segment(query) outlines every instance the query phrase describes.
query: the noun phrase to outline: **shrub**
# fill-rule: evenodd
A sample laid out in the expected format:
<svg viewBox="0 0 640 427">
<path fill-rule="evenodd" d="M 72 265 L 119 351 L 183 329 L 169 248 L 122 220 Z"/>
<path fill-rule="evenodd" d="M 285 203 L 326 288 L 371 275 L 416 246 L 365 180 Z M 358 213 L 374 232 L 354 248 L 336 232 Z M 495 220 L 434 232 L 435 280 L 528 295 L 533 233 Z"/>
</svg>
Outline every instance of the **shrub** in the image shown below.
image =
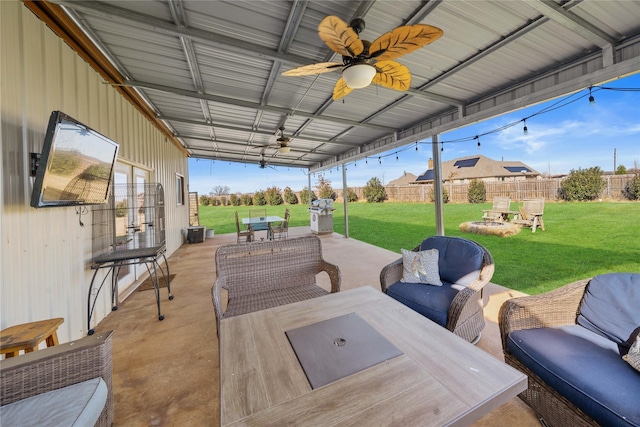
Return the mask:
<svg viewBox="0 0 640 427">
<path fill-rule="evenodd" d="M 240 200 L 243 205 L 247 206 L 251 206 L 252 204 L 252 197 L 248 194 L 243 194 L 240 196 Z"/>
<path fill-rule="evenodd" d="M 255 192 L 252 201 L 254 206 L 263 206 L 267 204 L 267 199 L 266 201 L 265 193 L 261 190 Z"/>
<path fill-rule="evenodd" d="M 586 169 L 571 170 L 569 176 L 560 183 L 560 194 L 561 198 L 567 201 L 578 201 L 593 200 L 598 198 L 601 191 L 605 187 L 606 183 L 602 176 L 602 171 L 598 166 Z"/>
<path fill-rule="evenodd" d="M 277 206 L 283 204 L 283 199 L 280 192 L 280 189 L 275 186 L 271 186 L 273 187 L 268 188 L 265 193 L 265 197 L 268 204 L 272 206 Z"/>
<path fill-rule="evenodd" d="M 309 189 L 305 186 L 300 193 L 300 202 L 304 204 L 309 204 Z M 317 199 L 315 192 L 311 191 L 311 199 L 312 201 Z"/>
<path fill-rule="evenodd" d="M 449 194 L 446 188 L 444 187 L 442 187 L 442 192 L 443 192 L 442 196 L 443 200 L 442 199 L 443 203 L 448 203 L 449 201 Z M 430 198 L 431 202 L 435 202 L 435 191 L 433 187 L 432 188 L 430 194 Z"/>
<path fill-rule="evenodd" d="M 120 202 L 116 203 L 115 214 L 116 217 L 122 217 L 126 216 L 127 212 L 127 201 L 125 200 Z"/>
<path fill-rule="evenodd" d="M 615 173 L 617 175 L 622 175 L 627 174 L 627 170 L 625 166 L 623 165 L 619 165 L 616 170 Z"/>
<path fill-rule="evenodd" d="M 235 194 L 231 194 L 229 197 L 229 203 L 234 206 L 240 206 L 241 202 L 241 199 Z"/>
<path fill-rule="evenodd" d="M 377 177 L 372 177 L 367 183 L 363 190 L 364 196 L 369 203 L 376 203 L 384 201 L 387 197 L 385 188 Z"/>
<path fill-rule="evenodd" d="M 355 202 L 359 199 L 358 198 L 357 194 L 354 189 L 350 188 L 347 188 L 347 202 Z"/>
<path fill-rule="evenodd" d="M 290 205 L 298 204 L 298 198 L 296 194 L 292 190 L 289 186 L 284 189 L 284 199 L 287 204 L 292 204 Z"/>
<path fill-rule="evenodd" d="M 624 189 L 623 189 L 622 193 L 624 197 L 630 200 L 640 200 L 640 174 L 636 174 L 634 178 L 626 184 Z"/>
<path fill-rule="evenodd" d="M 200 205 L 205 206 L 209 206 L 211 203 L 211 201 L 209 197 L 205 195 L 201 195 L 199 199 L 200 199 Z"/>
<path fill-rule="evenodd" d="M 477 179 L 473 179 L 470 183 L 468 189 L 467 198 L 470 203 L 484 203 L 486 200 L 486 190 L 485 183 L 481 180 Z"/>
</svg>

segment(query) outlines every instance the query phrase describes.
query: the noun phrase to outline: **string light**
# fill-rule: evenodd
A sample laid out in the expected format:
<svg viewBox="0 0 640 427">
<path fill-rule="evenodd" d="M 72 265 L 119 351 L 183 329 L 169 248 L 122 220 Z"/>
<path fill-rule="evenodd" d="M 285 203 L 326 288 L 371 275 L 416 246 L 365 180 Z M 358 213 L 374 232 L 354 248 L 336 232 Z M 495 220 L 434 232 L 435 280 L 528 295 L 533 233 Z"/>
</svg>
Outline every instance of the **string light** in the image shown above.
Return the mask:
<svg viewBox="0 0 640 427">
<path fill-rule="evenodd" d="M 416 141 L 415 146 L 415 151 L 418 151 L 418 141 Z"/>
<path fill-rule="evenodd" d="M 444 145 L 443 144 L 445 143 L 441 143 L 441 152 L 445 151 L 444 150 Z"/>
<path fill-rule="evenodd" d="M 479 150 L 481 148 L 481 144 L 480 141 L 479 136 L 475 136 L 475 138 L 477 141 L 477 146 Z"/>
<path fill-rule="evenodd" d="M 523 133 L 524 135 L 528 135 L 528 129 L 526 123 L 526 119 L 523 119 L 524 125 L 523 129 Z"/>
<path fill-rule="evenodd" d="M 379 164 L 381 164 L 381 157 L 378 157 Z"/>
<path fill-rule="evenodd" d="M 400 160 L 399 159 L 397 151 L 395 154 L 396 161 Z"/>
<path fill-rule="evenodd" d="M 589 89 L 589 94 L 590 94 L 589 98 L 589 102 L 591 105 L 595 104 L 595 99 L 592 94 L 592 86 L 590 86 Z"/>
</svg>

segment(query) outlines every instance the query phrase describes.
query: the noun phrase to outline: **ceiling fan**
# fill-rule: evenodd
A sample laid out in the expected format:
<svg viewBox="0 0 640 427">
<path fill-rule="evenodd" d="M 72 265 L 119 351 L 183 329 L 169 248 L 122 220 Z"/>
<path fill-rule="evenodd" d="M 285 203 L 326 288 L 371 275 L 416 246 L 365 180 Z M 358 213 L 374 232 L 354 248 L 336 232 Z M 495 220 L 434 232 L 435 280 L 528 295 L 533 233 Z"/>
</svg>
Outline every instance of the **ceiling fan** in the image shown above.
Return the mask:
<svg viewBox="0 0 640 427">
<path fill-rule="evenodd" d="M 348 26 L 342 19 L 335 16 L 327 16 L 320 23 L 318 27 L 319 36 L 327 45 L 331 49 L 342 56 L 342 63 L 336 62 L 324 62 L 295 68 L 284 72 L 284 76 L 303 76 L 341 70 L 342 76 L 337 82 L 333 91 L 333 100 L 338 100 L 350 93 L 354 89 L 366 87 L 372 82 L 381 86 L 401 91 L 409 89 L 411 81 L 411 74 L 407 67 L 393 60 L 401 56 L 412 52 L 434 41 L 443 35 L 443 30 L 429 25 L 420 24 L 401 26 L 382 35 L 372 42 L 359 39 L 359 33 L 365 29 L 365 21 L 360 18 L 353 19 Z"/>
<path fill-rule="evenodd" d="M 267 167 L 274 169 L 276 168 L 274 166 L 268 165 L 264 157 L 264 154 L 261 154 L 260 160 L 259 163 L 259 167 L 260 169 L 264 169 Z"/>
<path fill-rule="evenodd" d="M 291 148 L 289 146 L 290 138 L 285 136 L 284 133 L 285 129 L 283 125 L 279 127 L 280 134 L 275 143 L 270 144 L 253 146 L 252 148 L 267 148 L 271 147 L 274 148 L 278 148 L 279 153 L 286 153 L 290 152 Z"/>
</svg>

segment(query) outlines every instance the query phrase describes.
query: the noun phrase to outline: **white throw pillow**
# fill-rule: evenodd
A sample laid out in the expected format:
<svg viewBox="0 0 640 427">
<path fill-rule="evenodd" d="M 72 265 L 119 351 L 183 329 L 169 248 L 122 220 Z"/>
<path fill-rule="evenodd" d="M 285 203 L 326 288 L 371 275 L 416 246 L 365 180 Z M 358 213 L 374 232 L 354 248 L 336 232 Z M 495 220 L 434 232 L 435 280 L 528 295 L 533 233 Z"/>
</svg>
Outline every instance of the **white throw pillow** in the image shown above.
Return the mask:
<svg viewBox="0 0 640 427">
<path fill-rule="evenodd" d="M 403 273 L 401 281 L 408 283 L 419 283 L 437 286 L 443 286 L 440 279 L 438 263 L 439 253 L 438 249 L 433 249 L 417 252 L 401 249 L 403 257 Z"/>
</svg>

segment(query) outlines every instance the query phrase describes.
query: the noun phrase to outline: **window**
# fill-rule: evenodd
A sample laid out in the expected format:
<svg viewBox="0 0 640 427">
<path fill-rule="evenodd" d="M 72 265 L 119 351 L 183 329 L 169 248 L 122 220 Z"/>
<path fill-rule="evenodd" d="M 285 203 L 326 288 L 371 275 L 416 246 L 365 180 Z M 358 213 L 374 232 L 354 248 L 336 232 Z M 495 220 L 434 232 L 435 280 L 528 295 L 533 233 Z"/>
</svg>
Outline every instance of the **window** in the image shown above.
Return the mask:
<svg viewBox="0 0 640 427">
<path fill-rule="evenodd" d="M 177 204 L 178 206 L 183 205 L 185 204 L 185 200 L 184 195 L 185 195 L 184 188 L 184 177 L 180 175 L 176 174 L 176 184 L 177 200 Z"/>
</svg>

